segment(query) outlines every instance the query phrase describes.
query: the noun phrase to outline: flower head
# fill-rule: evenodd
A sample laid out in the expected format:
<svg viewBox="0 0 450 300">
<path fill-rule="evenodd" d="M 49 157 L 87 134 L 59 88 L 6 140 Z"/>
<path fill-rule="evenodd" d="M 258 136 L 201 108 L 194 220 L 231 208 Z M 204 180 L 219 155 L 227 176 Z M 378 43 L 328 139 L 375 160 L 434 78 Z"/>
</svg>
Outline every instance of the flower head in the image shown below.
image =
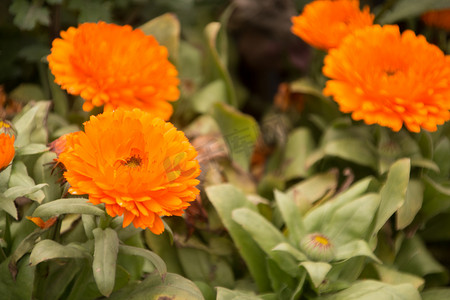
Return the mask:
<svg viewBox="0 0 450 300">
<path fill-rule="evenodd" d="M 428 26 L 440 28 L 450 32 L 450 9 L 444 9 L 442 10 L 437 10 L 426 12 L 422 17 L 423 22 Z"/>
<path fill-rule="evenodd" d="M 316 0 L 306 5 L 301 15 L 292 17 L 293 26 L 291 27 L 292 32 L 314 47 L 326 50 L 338 47 L 341 42 L 347 35 L 360 28 L 372 25 L 374 17 L 369 11 L 369 7 L 365 7 L 361 12 L 359 5 L 359 0 Z"/>
<path fill-rule="evenodd" d="M 335 255 L 334 246 L 330 239 L 324 235 L 319 233 L 313 233 L 306 236 L 301 240 L 300 245 L 302 249 L 305 253 L 311 260 L 328 262 L 334 259 Z"/>
<path fill-rule="evenodd" d="M 7 167 L 14 157 L 15 153 L 14 142 L 15 141 L 15 137 L 5 133 L 0 133 L 0 171 Z"/>
<path fill-rule="evenodd" d="M 402 35 L 396 25 L 374 26 L 359 30 L 345 39 L 339 48 L 331 50 L 325 59 L 323 73 L 330 78 L 324 90 L 324 94 L 333 96 L 335 101 L 339 104 L 341 111 L 347 113 L 351 112 L 354 120 L 363 120 L 368 124 L 377 124 L 388 127 L 395 131 L 399 131 L 404 124 L 409 131 L 419 132 L 421 128 L 431 131 L 435 131 L 438 125 L 442 124 L 450 118 L 450 57 L 445 55 L 439 48 L 428 43 L 423 36 L 416 36 L 413 31 L 407 30 Z"/>
<path fill-rule="evenodd" d="M 77 28 L 71 27 L 66 31 L 61 31 L 61 37 L 53 41 L 51 53 L 48 57 L 49 66 L 55 77 L 55 82 L 59 84 L 71 94 L 80 95 L 85 101 L 82 109 L 89 111 L 95 106 L 103 106 L 108 111 L 119 107 L 132 108 L 140 108 L 164 119 L 169 119 L 172 113 L 172 107 L 168 101 L 176 101 L 179 96 L 177 70 L 168 60 L 168 52 L 166 48 L 158 44 L 154 37 L 145 35 L 140 29 L 133 30 L 130 26 L 121 26 L 100 22 L 98 23 L 84 23 Z"/>
<path fill-rule="evenodd" d="M 183 132 L 179 131 L 171 124 L 146 112 L 136 109 L 129 111 L 119 109 L 92 117 L 85 124 L 85 130 L 67 136 L 65 150 L 59 155 L 59 160 L 68 170 L 63 174 L 71 186 L 69 192 L 73 194 L 88 194 L 90 202 L 94 204 L 104 203 L 107 213 L 112 216 L 124 215 L 123 227 L 133 223 L 135 227 L 148 228 L 157 235 L 165 230 L 160 216 L 182 215 L 183 211 L 200 191 L 195 187 L 199 182 L 196 178 L 200 173 L 199 163 L 196 159 L 197 152 L 187 139 Z"/>
</svg>

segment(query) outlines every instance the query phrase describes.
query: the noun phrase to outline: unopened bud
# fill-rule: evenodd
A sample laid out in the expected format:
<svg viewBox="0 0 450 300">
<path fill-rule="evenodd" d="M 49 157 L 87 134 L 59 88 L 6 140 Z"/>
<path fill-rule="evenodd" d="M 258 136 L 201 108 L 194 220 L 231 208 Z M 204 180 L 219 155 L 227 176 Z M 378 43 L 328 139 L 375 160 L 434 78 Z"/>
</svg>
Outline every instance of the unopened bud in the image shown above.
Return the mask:
<svg viewBox="0 0 450 300">
<path fill-rule="evenodd" d="M 300 243 L 301 248 L 310 259 L 314 261 L 319 261 L 328 262 L 332 260 L 335 256 L 334 247 L 329 238 L 319 233 L 313 233 L 304 237 Z"/>
</svg>

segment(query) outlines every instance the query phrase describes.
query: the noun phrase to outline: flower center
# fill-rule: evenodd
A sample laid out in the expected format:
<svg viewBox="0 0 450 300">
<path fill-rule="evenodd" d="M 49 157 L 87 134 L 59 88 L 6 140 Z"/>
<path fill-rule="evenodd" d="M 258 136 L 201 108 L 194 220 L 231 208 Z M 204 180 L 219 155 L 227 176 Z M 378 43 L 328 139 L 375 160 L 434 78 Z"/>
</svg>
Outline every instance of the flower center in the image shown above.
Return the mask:
<svg viewBox="0 0 450 300">
<path fill-rule="evenodd" d="M 124 165 L 131 168 L 135 168 L 141 166 L 142 162 L 142 159 L 137 155 L 133 155 L 127 159 L 123 162 L 123 166 Z"/>
<path fill-rule="evenodd" d="M 317 235 L 314 238 L 314 240 L 322 245 L 326 246 L 326 245 L 330 244 L 329 243 L 328 239 L 323 236 Z"/>
</svg>

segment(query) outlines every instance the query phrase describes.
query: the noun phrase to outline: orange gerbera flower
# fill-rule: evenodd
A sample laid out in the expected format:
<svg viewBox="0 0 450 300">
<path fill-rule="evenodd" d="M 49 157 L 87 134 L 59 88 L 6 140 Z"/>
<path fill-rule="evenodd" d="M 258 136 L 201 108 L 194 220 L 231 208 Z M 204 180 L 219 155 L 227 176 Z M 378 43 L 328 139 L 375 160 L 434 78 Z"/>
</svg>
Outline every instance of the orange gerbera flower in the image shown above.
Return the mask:
<svg viewBox="0 0 450 300">
<path fill-rule="evenodd" d="M 426 25 L 443 29 L 447 31 L 450 31 L 450 9 L 443 9 L 445 10 L 440 10 L 430 11 L 422 15 L 422 19 Z"/>
<path fill-rule="evenodd" d="M 323 93 L 333 96 L 343 112 L 352 112 L 352 118 L 356 120 L 363 120 L 368 124 L 377 123 L 397 131 L 404 125 L 412 132 L 419 132 L 421 128 L 431 131 L 436 131 L 438 125 L 442 124 L 450 118 L 450 57 L 445 55 L 438 47 L 428 43 L 423 36 L 416 36 L 414 32 L 407 30 L 401 35 L 397 25 L 389 25 L 383 26 L 375 25 L 359 30 L 345 39 L 339 48 L 331 50 L 325 58 L 323 73 L 331 79 L 327 83 Z"/>
<path fill-rule="evenodd" d="M 7 167 L 14 157 L 15 153 L 14 143 L 15 139 L 16 138 L 5 133 L 0 133 L 0 171 Z"/>
<path fill-rule="evenodd" d="M 157 235 L 164 231 L 164 227 L 160 216 L 182 215 L 183 211 L 199 192 L 195 186 L 200 183 L 196 178 L 200 173 L 199 163 L 196 159 L 197 152 L 182 132 L 177 130 L 173 125 L 138 109 L 128 111 L 120 109 L 91 117 L 85 124 L 85 130 L 66 136 L 66 149 L 60 154 L 59 159 L 68 170 L 63 174 L 72 187 L 68 191 L 73 194 L 89 194 L 89 201 L 95 204 L 104 203 L 107 213 L 112 216 L 124 215 L 123 227 L 127 226 L 132 222 L 135 227 L 148 228 Z"/>
<path fill-rule="evenodd" d="M 291 27 L 292 32 L 314 47 L 326 50 L 337 47 L 346 36 L 356 30 L 373 24 L 374 15 L 370 14 L 368 5 L 361 11 L 359 5 L 359 0 L 316 0 L 306 5 L 301 15 L 292 17 L 293 26 Z"/>
<path fill-rule="evenodd" d="M 168 60 L 168 51 L 164 46 L 160 46 L 154 37 L 145 35 L 140 29 L 133 30 L 130 26 L 121 26 L 101 22 L 97 23 L 84 23 L 77 28 L 71 27 L 66 31 L 61 31 L 61 37 L 53 41 L 51 53 L 48 58 L 50 68 L 55 77 L 55 82 L 59 84 L 71 94 L 80 95 L 85 101 L 82 109 L 89 111 L 95 106 L 105 105 L 106 111 L 120 107 L 131 108 L 141 108 L 167 120 L 172 114 L 172 107 L 168 101 L 176 101 L 179 96 L 177 70 Z"/>
</svg>

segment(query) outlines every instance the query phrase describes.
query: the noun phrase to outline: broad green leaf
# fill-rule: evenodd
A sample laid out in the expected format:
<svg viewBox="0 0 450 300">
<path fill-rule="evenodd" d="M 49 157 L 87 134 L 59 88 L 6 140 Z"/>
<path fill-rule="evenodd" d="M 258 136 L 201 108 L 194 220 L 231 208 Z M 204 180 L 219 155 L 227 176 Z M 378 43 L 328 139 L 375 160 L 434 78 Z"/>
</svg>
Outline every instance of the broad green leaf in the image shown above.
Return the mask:
<svg viewBox="0 0 450 300">
<path fill-rule="evenodd" d="M 97 226 L 96 221 L 96 217 L 95 215 L 83 214 L 81 216 L 84 230 L 87 238 L 89 239 L 93 239 L 93 231 Z"/>
<path fill-rule="evenodd" d="M 423 201 L 422 206 L 420 213 L 422 221 L 425 221 L 443 212 L 446 212 L 450 207 L 450 188 L 441 184 L 429 177 L 425 175 L 423 177 L 424 189 L 424 193 L 423 197 L 425 201 Z"/>
<path fill-rule="evenodd" d="M 193 281 L 201 292 L 205 300 L 216 300 L 216 293 L 215 289 L 206 283 L 201 281 Z"/>
<path fill-rule="evenodd" d="M 192 96 L 191 100 L 193 107 L 195 111 L 200 113 L 204 113 L 208 112 L 215 103 L 220 102 L 226 102 L 226 88 L 225 84 L 222 80 L 218 79 L 208 84 L 202 88 L 195 94 Z"/>
<path fill-rule="evenodd" d="M 197 286 L 191 281 L 179 275 L 171 273 L 167 273 L 167 275 L 163 281 L 158 274 L 151 274 L 144 280 L 138 284 L 131 284 L 112 294 L 108 299 L 113 300 L 121 300 L 125 299 L 130 300 L 166 299 L 175 300 L 203 300 L 204 298 Z"/>
<path fill-rule="evenodd" d="M 307 230 L 309 232 L 321 231 L 322 229 L 327 223 L 336 209 L 358 198 L 366 192 L 373 181 L 373 178 L 367 177 L 355 183 L 349 188 L 324 204 L 315 208 L 311 210 L 305 215 L 303 224 L 304 223 Z"/>
<path fill-rule="evenodd" d="M 404 158 L 397 161 L 392 165 L 387 176 L 386 182 L 380 191 L 381 201 L 378 213 L 374 232 L 378 232 L 386 222 L 404 203 L 409 180 L 410 170 L 410 161 L 408 158 Z"/>
<path fill-rule="evenodd" d="M 246 263 L 250 273 L 255 281 L 256 284 L 261 292 L 270 291 L 270 283 L 266 274 L 265 259 L 265 254 L 258 246 L 249 233 L 245 230 L 237 223 L 232 218 L 232 211 L 235 209 L 244 207 L 257 211 L 255 205 L 248 201 L 244 194 L 233 186 L 228 184 L 224 184 L 220 185 L 212 186 L 206 188 L 206 193 L 209 199 L 217 211 L 224 225 L 227 229 L 242 257 Z"/>
<path fill-rule="evenodd" d="M 27 257 L 18 262 L 17 271 L 18 269 L 17 275 L 14 279 L 10 272 L 8 267 L 10 263 L 10 258 L 7 258 L 1 262 L 0 267 L 0 293 L 2 300 L 19 300 L 32 299 L 32 294 L 34 285 L 35 271 L 35 267 L 28 265 Z"/>
<path fill-rule="evenodd" d="M 271 250 L 274 251 L 281 251 L 286 252 L 290 254 L 299 261 L 303 261 L 308 260 L 307 256 L 302 252 L 288 243 L 280 243 Z"/>
<path fill-rule="evenodd" d="M 36 265 L 41 262 L 57 258 L 86 258 L 90 256 L 90 255 L 84 248 L 79 245 L 73 244 L 66 245 L 62 245 L 52 240 L 45 239 L 36 244 L 31 253 L 30 258 L 30 265 Z"/>
<path fill-rule="evenodd" d="M 420 296 L 417 290 L 413 285 L 409 284 L 392 285 L 372 280 L 366 280 L 362 281 L 359 281 L 355 283 L 349 288 L 332 295 L 318 298 L 321 300 L 358 300 L 362 299 L 367 300 L 378 300 L 382 299 L 399 300 L 421 300 Z"/>
<path fill-rule="evenodd" d="M 13 198 L 14 197 L 26 196 L 30 199 L 41 203 L 45 197 L 45 194 L 40 189 L 48 184 L 44 183 L 42 185 L 36 186 L 35 182 L 32 177 L 28 176 L 28 171 L 26 165 L 20 160 L 16 160 L 13 164 L 8 184 L 11 189 L 12 187 L 11 194 L 5 196 Z"/>
<path fill-rule="evenodd" d="M 42 281 L 42 284 L 37 285 L 37 287 L 34 292 L 35 299 L 57 300 L 62 299 L 67 299 L 63 295 L 66 290 L 76 277 L 80 275 L 80 270 L 82 266 L 79 259 L 74 260 L 59 260 L 55 263 L 48 264 L 47 274 L 45 274 L 45 280 Z"/>
<path fill-rule="evenodd" d="M 370 167 L 376 170 L 377 166 L 377 162 L 374 153 L 370 149 L 367 143 L 360 139 L 352 138 L 343 138 L 330 141 L 326 143 L 323 149 L 324 153 L 330 156 L 334 156 L 350 161 L 360 165 Z"/>
<path fill-rule="evenodd" d="M 420 290 L 423 286 L 425 282 L 423 278 L 406 273 L 404 273 L 394 269 L 381 264 L 373 264 L 374 267 L 378 273 L 381 281 L 387 283 L 395 285 L 398 284 L 408 283 L 413 285 L 416 289 Z"/>
<path fill-rule="evenodd" d="M 119 246 L 119 240 L 115 231 L 109 228 L 102 230 L 100 227 L 93 230 L 95 243 L 94 258 L 92 267 L 96 284 L 101 294 L 107 297 L 110 295 L 114 288 L 116 269 L 116 263 Z"/>
<path fill-rule="evenodd" d="M 327 220 L 326 224 L 323 229 L 323 233 L 335 243 L 339 245 L 343 245 L 353 240 L 364 239 L 370 235 L 369 231 L 370 229 L 380 203 L 380 195 L 372 193 L 371 194 L 367 194 L 337 209 L 332 213 L 331 218 Z"/>
<path fill-rule="evenodd" d="M 234 287 L 234 277 L 232 268 L 227 261 L 220 257 L 213 255 L 209 255 L 206 251 L 192 248 L 185 247 L 178 249 L 178 255 L 186 277 L 191 280 L 202 281 L 214 286 L 221 286 L 229 288 Z"/>
<path fill-rule="evenodd" d="M 41 144 L 32 143 L 25 146 L 18 148 L 16 152 L 16 156 L 30 155 L 35 154 L 41 153 L 47 151 L 49 148 L 42 144 Z"/>
<path fill-rule="evenodd" d="M 33 135 L 36 131 L 45 130 L 44 126 L 46 117 L 51 103 L 50 101 L 39 101 L 34 103 L 30 103 L 25 107 L 24 107 L 23 111 L 15 116 L 12 122 L 15 127 L 17 131 L 17 134 L 15 142 L 15 146 L 19 148 L 27 145 L 31 143 L 40 143 L 45 144 L 48 142 L 46 136 L 42 137 L 34 137 Z"/>
<path fill-rule="evenodd" d="M 62 188 L 61 184 L 57 182 L 60 178 L 59 177 L 64 175 L 57 170 L 53 170 L 52 167 L 55 162 L 56 154 L 53 152 L 46 152 L 41 155 L 36 161 L 33 171 L 33 177 L 37 183 L 45 183 L 48 185 L 41 188 L 45 195 L 45 199 L 44 202 L 52 201 L 61 197 L 62 192 Z"/>
<path fill-rule="evenodd" d="M 290 240 L 296 245 L 299 245 L 301 240 L 306 233 L 303 222 L 303 218 L 298 207 L 296 205 L 291 197 L 277 190 L 276 189 L 274 193 L 276 202 L 288 230 Z"/>
<path fill-rule="evenodd" d="M 242 291 L 231 290 L 221 287 L 217 287 L 217 296 L 216 300 L 260 300 L 261 298 L 251 293 L 250 292 L 246 293 Z"/>
<path fill-rule="evenodd" d="M 422 299 L 423 300 L 435 300 L 450 299 L 450 288 L 432 288 L 434 289 L 429 289 L 421 293 Z"/>
<path fill-rule="evenodd" d="M 323 262 L 319 262 L 305 261 L 307 262 L 303 262 L 299 265 L 305 268 L 313 284 L 316 288 L 321 284 L 332 267 L 330 264 Z"/>
<path fill-rule="evenodd" d="M 404 203 L 397 212 L 396 225 L 397 230 L 403 229 L 411 223 L 416 215 L 419 211 L 422 206 L 423 198 L 424 187 L 422 181 L 414 179 L 412 179 L 408 184 Z"/>
<path fill-rule="evenodd" d="M 12 164 L 10 164 L 0 172 L 0 192 L 4 192 L 8 187 L 8 184 L 10 179 L 12 168 Z"/>
<path fill-rule="evenodd" d="M 178 274 L 184 274 L 175 248 L 168 233 L 165 230 L 162 234 L 158 235 L 153 234 L 150 230 L 145 230 L 145 240 L 148 247 L 157 254 L 165 261 L 167 268 L 169 272 L 175 272 Z"/>
<path fill-rule="evenodd" d="M 395 264 L 398 268 L 401 271 L 413 274 L 422 277 L 429 275 L 433 275 L 434 284 L 443 284 L 447 282 L 448 278 L 445 268 L 436 261 L 430 253 L 418 235 L 415 235 L 414 237 L 404 240 L 396 257 Z"/>
<path fill-rule="evenodd" d="M 441 9 L 450 8 L 450 3 L 446 0 L 399 0 L 401 1 L 396 1 L 393 7 L 379 17 L 377 17 L 377 22 L 382 24 L 395 23 L 401 20 L 409 18 L 417 17 L 426 12 L 430 10 L 437 10 Z"/>
<path fill-rule="evenodd" d="M 440 170 L 439 166 L 433 161 L 429 159 L 421 158 L 411 158 L 411 167 L 418 167 L 431 170 L 438 173 Z"/>
<path fill-rule="evenodd" d="M 347 260 L 353 257 L 364 256 L 370 258 L 376 262 L 381 263 L 381 262 L 373 253 L 367 242 L 363 240 L 355 240 L 343 245 L 336 248 L 335 256 L 335 260 Z"/>
<path fill-rule="evenodd" d="M 271 282 L 272 288 L 277 294 L 279 299 L 285 299 L 289 298 L 292 294 L 293 289 L 295 288 L 295 284 L 296 278 L 283 271 L 280 267 L 279 263 L 278 263 L 271 259 L 268 259 L 267 264 L 267 272 L 269 276 Z"/>
<path fill-rule="evenodd" d="M 230 150 L 232 159 L 242 168 L 247 171 L 249 168 L 251 158 L 255 145 L 257 139 L 259 135 L 259 128 L 257 123 L 251 115 L 246 115 L 235 109 L 234 108 L 223 103 L 217 103 L 214 105 L 213 116 L 219 126 L 225 141 Z"/>
<path fill-rule="evenodd" d="M 19 197 L 25 196 L 29 196 L 39 191 L 41 192 L 42 188 L 48 184 L 39 184 L 34 186 L 15 186 L 8 189 L 0 196 L 0 208 L 6 211 L 12 216 L 17 219 L 17 211 L 14 205 L 14 200 Z M 30 197 L 30 199 L 34 200 L 34 197 Z"/>
<path fill-rule="evenodd" d="M 34 247 L 35 244 L 37 239 L 44 231 L 45 230 L 36 229 L 20 241 L 20 243 L 14 251 L 11 256 L 10 262 L 8 266 L 12 276 L 16 277 L 18 271 L 17 266 L 17 262 Z"/>
<path fill-rule="evenodd" d="M 315 142 L 309 129 L 307 128 L 298 128 L 289 134 L 285 148 L 284 159 L 283 163 L 286 167 L 284 172 L 286 181 L 298 177 L 307 177 L 311 173 L 311 169 L 308 169 L 306 165 L 306 161 L 308 157 L 312 152 L 315 146 Z"/>
<path fill-rule="evenodd" d="M 90 214 L 99 216 L 104 215 L 104 211 L 100 208 L 88 202 L 88 200 L 84 198 L 63 198 L 46 203 L 41 205 L 33 212 L 33 216 L 36 217 L 46 218 L 63 214 Z"/>
<path fill-rule="evenodd" d="M 151 251 L 141 248 L 124 245 L 119 245 L 119 251 L 120 253 L 129 255 L 140 256 L 146 259 L 152 263 L 155 267 L 162 278 L 164 278 L 165 274 L 167 273 L 167 269 L 165 264 L 163 260 L 157 255 Z"/>
<path fill-rule="evenodd" d="M 209 49 L 216 67 L 219 72 L 221 79 L 225 82 L 226 86 L 227 96 L 227 103 L 236 108 L 238 104 L 236 94 L 231 77 L 227 69 L 225 57 L 220 56 L 216 46 L 216 42 L 219 32 L 221 28 L 221 24 L 217 22 L 211 22 L 206 26 L 204 31 L 207 39 Z"/>
<path fill-rule="evenodd" d="M 287 242 L 286 238 L 282 235 L 280 231 L 276 228 L 262 216 L 258 213 L 246 208 L 239 208 L 232 211 L 232 219 L 243 227 L 252 237 L 259 246 L 274 260 L 278 263 L 281 268 L 292 276 L 296 275 L 298 271 L 294 260 L 291 255 L 286 255 L 282 252 L 274 252 L 271 250 L 281 243 Z"/>
<path fill-rule="evenodd" d="M 154 36 L 159 43 L 161 45 L 165 46 L 168 50 L 170 57 L 176 65 L 178 61 L 179 52 L 180 34 L 180 23 L 178 19 L 175 14 L 171 13 L 166 13 L 147 22 L 139 27 L 145 34 Z"/>
</svg>

